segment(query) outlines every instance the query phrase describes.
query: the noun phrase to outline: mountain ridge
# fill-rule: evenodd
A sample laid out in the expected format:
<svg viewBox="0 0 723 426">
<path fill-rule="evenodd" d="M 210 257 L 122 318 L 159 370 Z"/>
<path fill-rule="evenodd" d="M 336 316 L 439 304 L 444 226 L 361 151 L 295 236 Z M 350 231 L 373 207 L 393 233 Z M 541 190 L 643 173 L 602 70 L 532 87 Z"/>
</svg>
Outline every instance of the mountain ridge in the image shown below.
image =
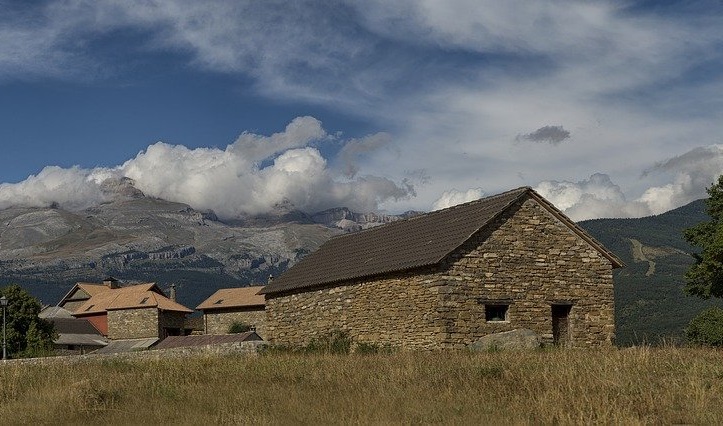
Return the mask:
<svg viewBox="0 0 723 426">
<path fill-rule="evenodd" d="M 355 229 L 323 212 L 314 219 L 288 202 L 280 203 L 268 214 L 221 220 L 211 211 L 198 211 L 186 204 L 148 197 L 134 187 L 130 178 L 104 183 L 103 190 L 108 200 L 95 206 L 73 210 L 62 209 L 55 202 L 49 207 L 11 207 L 0 211 L 0 285 L 16 282 L 24 285 L 45 304 L 54 304 L 75 281 L 98 281 L 109 275 L 128 281 L 156 281 L 163 285 L 177 284 L 179 300 L 193 307 L 218 288 L 264 283 L 270 275 L 277 275 L 332 236 Z M 398 219 L 392 215 L 350 213 L 349 217 L 365 221 L 357 226 L 371 226 Z"/>
</svg>

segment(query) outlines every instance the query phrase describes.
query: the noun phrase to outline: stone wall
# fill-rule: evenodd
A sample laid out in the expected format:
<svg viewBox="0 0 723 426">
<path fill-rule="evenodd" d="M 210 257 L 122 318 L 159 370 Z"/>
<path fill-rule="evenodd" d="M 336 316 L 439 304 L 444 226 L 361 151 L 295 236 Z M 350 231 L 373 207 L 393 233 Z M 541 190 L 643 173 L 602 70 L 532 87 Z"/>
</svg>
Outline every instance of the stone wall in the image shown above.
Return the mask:
<svg viewBox="0 0 723 426">
<path fill-rule="evenodd" d="M 590 346 L 612 343 L 614 338 L 614 309 L 612 263 L 534 200 L 528 200 L 502 217 L 485 232 L 478 233 L 448 258 L 440 274 L 446 283 L 440 290 L 443 294 L 439 311 L 443 319 L 445 332 L 441 344 L 445 347 L 463 347 L 485 335 L 520 328 L 530 329 L 541 335 L 544 341 L 552 342 L 552 305 L 559 304 L 570 306 L 565 343 L 574 346 Z M 485 321 L 485 304 L 508 304 L 507 321 Z"/>
<path fill-rule="evenodd" d="M 483 231 L 475 235 L 436 267 L 384 276 L 380 278 L 346 282 L 339 286 L 281 295 L 267 295 L 267 337 L 271 343 L 301 345 L 334 329 L 344 330 L 356 341 L 412 348 L 464 347 L 484 335 L 521 328 L 534 330 L 549 342 L 553 340 L 552 305 L 559 304 L 569 306 L 564 343 L 573 346 L 610 345 L 614 338 L 612 263 L 535 201 L 528 197 Z M 484 305 L 506 305 L 508 311 L 504 321 L 486 321 Z"/>
<path fill-rule="evenodd" d="M 407 348 L 435 348 L 440 340 L 441 325 L 436 310 L 439 300 L 439 287 L 438 278 L 427 270 L 415 274 L 408 272 L 375 280 L 358 281 L 341 286 L 293 294 L 282 297 L 266 297 L 267 326 L 266 332 L 271 343 L 294 345 L 303 345 L 335 329 L 346 331 L 355 341 L 389 345 Z"/>
<path fill-rule="evenodd" d="M 107 314 L 108 322 L 108 337 L 113 340 L 122 339 L 129 339 L 159 337 L 159 320 L 158 309 L 154 307 L 133 309 L 109 310 Z"/>
<path fill-rule="evenodd" d="M 235 322 L 241 322 L 254 327 L 257 332 L 263 339 L 265 335 L 266 315 L 264 309 L 246 309 L 242 310 L 238 309 L 220 309 L 216 310 L 207 310 L 204 314 L 204 322 L 205 334 L 227 334 L 231 325 Z"/>
<path fill-rule="evenodd" d="M 92 353 L 81 355 L 65 355 L 37 358 L 25 358 L 0 360 L 0 366 L 7 365 L 45 365 L 52 364 L 71 365 L 96 361 L 101 362 L 109 360 L 139 361 L 146 360 L 162 361 L 168 359 L 204 357 L 245 356 L 256 356 L 261 348 L 266 344 L 262 341 L 249 341 L 223 344 L 165 349 L 158 350 L 154 349 L 110 354 L 98 354 Z"/>
<path fill-rule="evenodd" d="M 158 323 L 157 336 L 164 338 L 170 335 L 183 335 L 185 326 L 185 315 L 183 312 L 171 311 L 161 311 L 158 316 Z"/>
</svg>

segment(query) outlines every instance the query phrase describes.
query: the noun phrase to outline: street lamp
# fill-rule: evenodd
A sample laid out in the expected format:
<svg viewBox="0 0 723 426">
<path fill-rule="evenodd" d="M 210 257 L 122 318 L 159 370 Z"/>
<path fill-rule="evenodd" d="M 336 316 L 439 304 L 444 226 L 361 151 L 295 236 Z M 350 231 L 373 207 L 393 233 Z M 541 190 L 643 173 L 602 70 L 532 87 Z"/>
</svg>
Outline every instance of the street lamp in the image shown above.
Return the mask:
<svg viewBox="0 0 723 426">
<path fill-rule="evenodd" d="M 3 330 L 2 349 L 2 359 L 5 360 L 7 359 L 6 346 L 6 309 L 8 305 L 8 299 L 3 295 L 0 299 L 0 305 L 2 305 L 3 317 L 3 327 L 2 332 Z"/>
</svg>

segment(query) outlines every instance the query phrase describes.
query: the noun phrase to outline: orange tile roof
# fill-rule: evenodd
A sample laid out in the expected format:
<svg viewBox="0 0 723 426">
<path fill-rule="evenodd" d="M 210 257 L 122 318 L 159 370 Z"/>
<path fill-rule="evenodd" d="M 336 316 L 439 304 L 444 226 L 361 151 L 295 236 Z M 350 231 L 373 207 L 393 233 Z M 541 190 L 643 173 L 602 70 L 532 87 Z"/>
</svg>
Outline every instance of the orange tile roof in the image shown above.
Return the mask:
<svg viewBox="0 0 723 426">
<path fill-rule="evenodd" d="M 108 289 L 109 287 L 104 284 L 78 282 L 76 287 L 78 287 L 87 293 L 91 296 L 95 295 Z"/>
<path fill-rule="evenodd" d="M 233 288 L 221 289 L 217 291 L 199 305 L 196 309 L 203 310 L 221 309 L 230 308 L 242 307 L 265 306 L 265 296 L 257 294 L 264 286 L 252 286 L 250 287 Z"/>
<path fill-rule="evenodd" d="M 80 316 L 105 312 L 109 310 L 153 307 L 164 310 L 184 312 L 189 313 L 194 311 L 164 296 L 155 283 L 146 283 L 132 286 L 105 290 L 94 295 L 89 299 L 74 312 L 75 316 Z"/>
<path fill-rule="evenodd" d="M 85 295 L 77 296 L 77 293 L 81 290 L 89 296 L 92 296 L 101 292 L 109 288 L 106 285 L 102 284 L 81 282 L 77 282 L 62 298 L 58 304 L 58 306 L 64 306 L 70 302 L 80 302 L 88 299 L 85 299 Z"/>
</svg>

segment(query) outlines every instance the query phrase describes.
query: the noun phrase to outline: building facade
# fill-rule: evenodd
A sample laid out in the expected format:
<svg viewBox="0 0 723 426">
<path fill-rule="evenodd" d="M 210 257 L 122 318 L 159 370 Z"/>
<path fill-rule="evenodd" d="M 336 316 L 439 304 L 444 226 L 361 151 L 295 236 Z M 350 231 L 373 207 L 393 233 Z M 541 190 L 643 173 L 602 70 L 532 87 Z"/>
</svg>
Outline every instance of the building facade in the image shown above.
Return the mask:
<svg viewBox="0 0 723 426">
<path fill-rule="evenodd" d="M 255 330 L 257 334 L 263 338 L 265 334 L 266 319 L 265 308 L 265 296 L 257 294 L 264 286 L 253 286 L 249 287 L 220 289 L 203 302 L 196 309 L 203 311 L 204 329 L 205 334 L 215 335 L 228 334 L 233 324 L 245 324 Z"/>
</svg>

